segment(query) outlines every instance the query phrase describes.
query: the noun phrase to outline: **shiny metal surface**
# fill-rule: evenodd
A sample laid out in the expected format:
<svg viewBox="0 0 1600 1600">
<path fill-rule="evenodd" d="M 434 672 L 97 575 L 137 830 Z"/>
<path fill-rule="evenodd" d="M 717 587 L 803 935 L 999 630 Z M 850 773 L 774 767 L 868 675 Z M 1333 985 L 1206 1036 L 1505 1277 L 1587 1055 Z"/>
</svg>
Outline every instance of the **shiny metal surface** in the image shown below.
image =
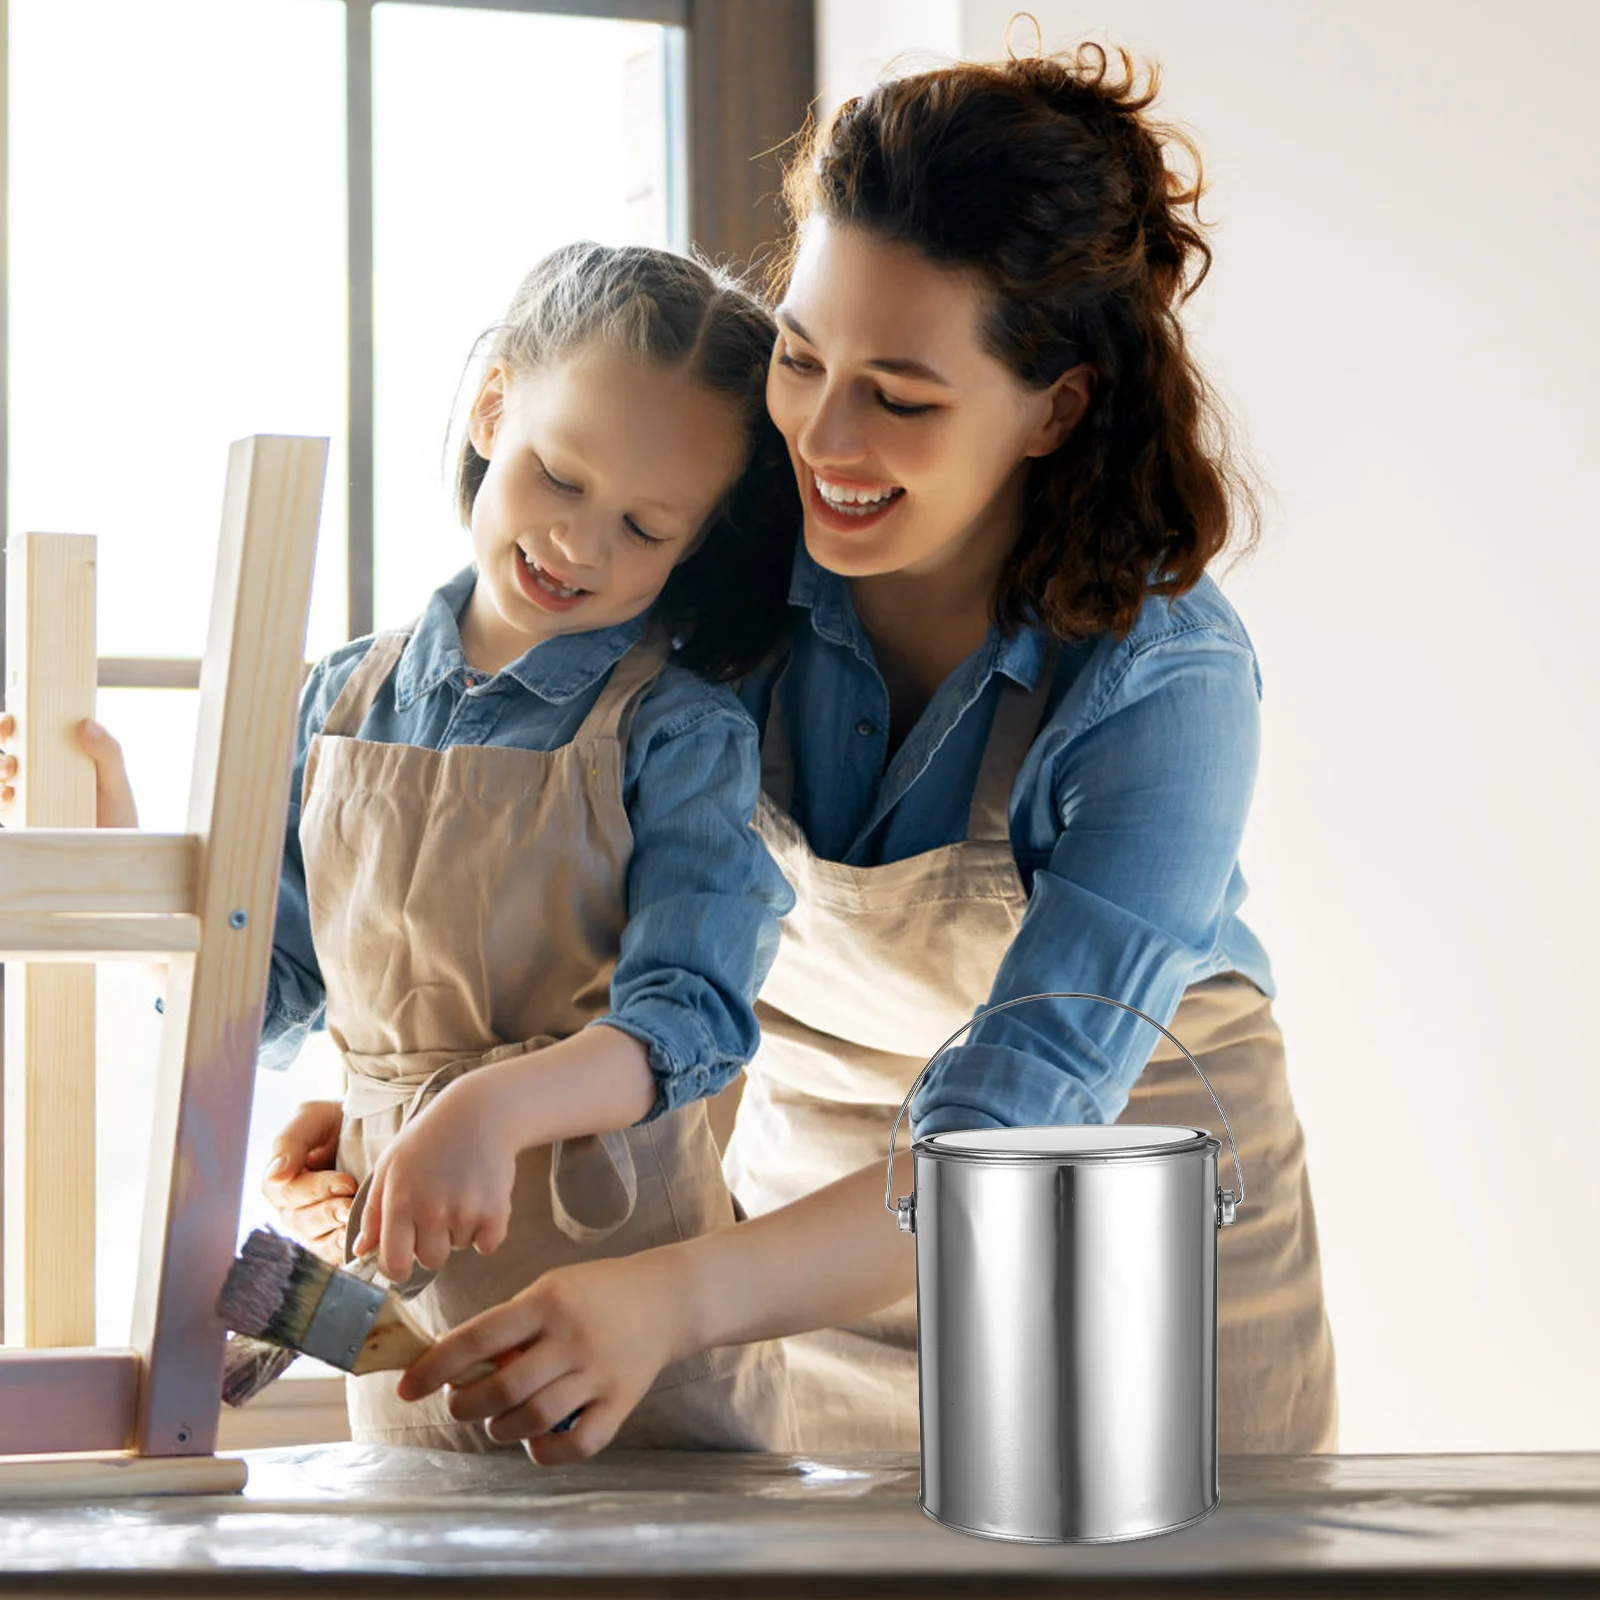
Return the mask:
<svg viewBox="0 0 1600 1600">
<path fill-rule="evenodd" d="M 330 1276 L 297 1348 L 305 1354 L 347 1371 L 352 1367 L 386 1298 L 387 1290 L 342 1272 L 336 1272 Z"/>
<path fill-rule="evenodd" d="M 1181 1528 L 1217 1505 L 1216 1320 L 1217 1140 L 1195 1129 L 1190 1137 L 1165 1148 L 1024 1161 L 942 1153 L 930 1139 L 913 1145 L 921 1397 L 921 1505 L 933 1518 L 963 1531 L 1009 1540 L 1094 1542 L 1130 1539 Z"/>
</svg>

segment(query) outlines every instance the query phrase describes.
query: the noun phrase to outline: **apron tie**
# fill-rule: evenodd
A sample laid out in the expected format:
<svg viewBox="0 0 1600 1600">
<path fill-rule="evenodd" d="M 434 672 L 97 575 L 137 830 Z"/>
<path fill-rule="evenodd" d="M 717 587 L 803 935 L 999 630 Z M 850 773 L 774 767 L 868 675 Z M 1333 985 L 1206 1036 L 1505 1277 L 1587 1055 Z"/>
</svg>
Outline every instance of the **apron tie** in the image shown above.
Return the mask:
<svg viewBox="0 0 1600 1600">
<path fill-rule="evenodd" d="M 570 1140 L 555 1140 L 551 1146 L 550 1196 L 553 1219 L 564 1235 L 577 1244 L 601 1241 L 622 1228 L 633 1216 L 637 1202 L 637 1171 L 626 1132 L 615 1130 Z M 342 1108 L 348 1121 L 398 1112 L 402 1129 L 451 1083 L 479 1067 L 537 1051 L 555 1042 L 551 1036 L 541 1035 L 527 1041 L 498 1045 L 484 1053 L 460 1056 L 440 1050 L 372 1055 L 344 1052 L 348 1084 Z M 370 1185 L 370 1176 L 363 1180 L 352 1203 L 346 1234 L 347 1246 L 358 1236 L 360 1217 Z M 420 1269 L 405 1286 L 407 1294 L 417 1292 L 433 1274 L 419 1281 Z"/>
</svg>

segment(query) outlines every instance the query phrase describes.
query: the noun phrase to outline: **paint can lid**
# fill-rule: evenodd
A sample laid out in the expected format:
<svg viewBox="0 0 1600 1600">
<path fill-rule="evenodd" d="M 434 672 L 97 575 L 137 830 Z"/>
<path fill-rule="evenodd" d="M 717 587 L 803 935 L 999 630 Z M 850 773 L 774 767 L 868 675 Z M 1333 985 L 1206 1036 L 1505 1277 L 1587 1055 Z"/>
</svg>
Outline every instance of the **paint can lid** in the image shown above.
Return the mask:
<svg viewBox="0 0 1600 1600">
<path fill-rule="evenodd" d="M 1180 1126 L 1113 1124 L 1105 1125 L 1066 1125 L 943 1132 L 918 1140 L 914 1148 L 925 1153 L 975 1159 L 1028 1160 L 1112 1159 L 1125 1157 L 1190 1153 L 1216 1140 L 1206 1130 Z"/>
</svg>

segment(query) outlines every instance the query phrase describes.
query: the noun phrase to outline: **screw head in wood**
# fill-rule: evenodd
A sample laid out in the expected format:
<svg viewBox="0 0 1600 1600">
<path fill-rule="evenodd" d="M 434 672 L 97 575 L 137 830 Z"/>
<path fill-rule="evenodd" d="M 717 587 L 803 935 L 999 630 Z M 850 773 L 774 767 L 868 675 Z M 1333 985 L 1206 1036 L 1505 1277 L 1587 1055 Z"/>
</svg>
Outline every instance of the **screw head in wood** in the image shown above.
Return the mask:
<svg viewBox="0 0 1600 1600">
<path fill-rule="evenodd" d="M 237 930 L 246 927 L 248 923 L 248 914 L 242 909 L 234 909 L 229 916 L 229 926 Z"/>
</svg>

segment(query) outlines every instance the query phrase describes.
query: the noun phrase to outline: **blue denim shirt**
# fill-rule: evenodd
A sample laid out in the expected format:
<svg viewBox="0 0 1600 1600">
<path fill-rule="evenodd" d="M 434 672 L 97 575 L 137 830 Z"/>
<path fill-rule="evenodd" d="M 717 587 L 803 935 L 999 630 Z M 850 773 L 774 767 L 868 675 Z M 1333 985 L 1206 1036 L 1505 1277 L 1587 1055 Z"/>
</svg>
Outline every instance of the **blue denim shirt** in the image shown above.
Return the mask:
<svg viewBox="0 0 1600 1600">
<path fill-rule="evenodd" d="M 1209 578 L 1180 598 L 1150 597 L 1125 639 L 1104 635 L 1061 650 L 1044 720 L 1013 787 L 1009 812 L 1011 840 L 1029 900 L 1024 919 L 994 981 L 990 1003 L 1044 990 L 1090 991 L 1128 1002 L 1168 1025 L 1187 986 L 1232 970 L 1274 993 L 1266 952 L 1236 913 L 1247 891 L 1237 859 L 1258 763 L 1260 678 L 1253 648 L 1236 614 Z M 961 841 L 1002 678 L 1033 688 L 1044 663 L 1048 637 L 1031 628 L 1005 639 L 998 629 L 945 681 L 900 748 L 886 761 L 890 699 L 843 579 L 822 569 L 801 549 L 789 597 L 796 624 L 792 654 L 778 691 L 795 758 L 794 815 L 818 855 L 867 868 Z M 1114 1121 L 1158 1038 L 1149 1025 L 1115 1008 L 1085 1001 L 1024 1004 L 981 1023 L 929 1073 L 911 1108 L 913 1137 L 957 1129 Z M 745 702 L 764 726 L 775 675 L 769 671 L 744 685 Z"/>
<path fill-rule="evenodd" d="M 753 1054 L 759 1037 L 752 999 L 777 950 L 778 920 L 794 903 L 791 891 L 750 825 L 759 791 L 757 731 L 734 694 L 669 662 L 636 710 L 624 758 L 623 798 L 635 840 L 627 880 L 628 914 L 611 988 L 611 1011 L 600 1020 L 644 1042 L 659 1094 L 645 1121 L 723 1088 Z M 433 594 L 397 668 L 361 725 L 359 738 L 433 749 L 469 744 L 549 751 L 573 739 L 613 667 L 645 631 L 647 615 L 613 627 L 544 640 L 487 681 L 478 673 L 470 686 L 457 621 L 476 579 L 470 567 Z M 306 753 L 348 677 L 374 641 L 369 637 L 344 645 L 315 667 L 301 695 L 285 852 L 259 1062 L 271 1068 L 287 1067 L 311 1028 L 323 1025 L 325 992 L 311 935 L 298 828 Z"/>
</svg>

